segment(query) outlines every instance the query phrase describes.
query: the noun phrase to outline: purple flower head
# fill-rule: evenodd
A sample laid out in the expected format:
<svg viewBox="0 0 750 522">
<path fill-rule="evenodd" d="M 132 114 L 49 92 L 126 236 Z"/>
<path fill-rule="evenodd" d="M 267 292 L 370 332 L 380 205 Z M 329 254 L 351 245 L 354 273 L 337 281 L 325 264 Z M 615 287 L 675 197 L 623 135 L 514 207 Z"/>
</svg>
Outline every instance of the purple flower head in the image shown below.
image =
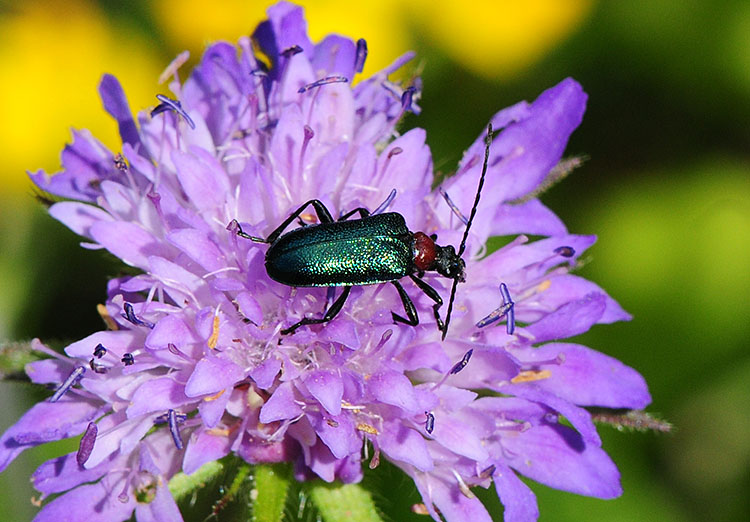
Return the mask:
<svg viewBox="0 0 750 522">
<path fill-rule="evenodd" d="M 485 150 L 483 130 L 467 150 L 455 174 L 434 191 L 432 161 L 422 128 L 399 134 L 396 127 L 405 111 L 418 112 L 419 82 L 404 86 L 389 80 L 389 74 L 413 58 L 409 53 L 373 77 L 353 82 L 367 55 L 366 43 L 332 35 L 315 44 L 308 39 L 302 9 L 284 2 L 274 5 L 251 39 L 212 45 L 183 84 L 175 74 L 179 61 L 169 67 L 171 95 L 134 118 L 117 79 L 105 75 L 99 87 L 105 108 L 119 123 L 123 151 L 116 155 L 83 130 L 62 153 L 63 170 L 52 176 L 42 172 L 31 175 L 38 188 L 67 199 L 51 206 L 50 214 L 86 239 L 86 248 L 105 249 L 141 273 L 109 281 L 104 316 L 112 327 L 67 346 L 63 357 L 36 341 L 33 347 L 53 356 L 26 367 L 31 381 L 55 387 L 54 399 L 34 405 L 0 440 L 0 464 L 3 468 L 26 447 L 84 434 L 78 451 L 43 464 L 32 479 L 43 495 L 61 494 L 41 510 L 39 520 L 55 520 L 72 509 L 83 519 L 128 520 L 181 519 L 166 483 L 178 472 L 191 474 L 207 463 L 233 453 L 251 463 L 294 462 L 297 479 L 358 482 L 365 467 L 386 458 L 413 478 L 428 512 L 437 520 L 489 520 L 489 515 L 470 488 L 494 484 L 509 520 L 534 520 L 538 514 L 534 496 L 518 474 L 556 488 L 600 498 L 613 498 L 621 493 L 618 471 L 604 450 L 586 406 L 641 409 L 651 401 L 642 376 L 618 361 L 581 345 L 559 342 L 594 326 L 630 318 L 600 287 L 571 273 L 577 259 L 594 241 L 594 237 L 569 234 L 560 220 L 533 195 L 560 160 L 569 136 L 582 120 L 587 95 L 573 79 L 565 79 L 530 103 L 522 102 L 497 113 L 482 198 L 466 243 L 465 282 L 458 285 L 448 337 L 443 342 L 433 314 L 434 300 L 406 277 L 401 283 L 421 321 L 416 327 L 393 320 L 405 310 L 399 290 L 388 284 L 353 286 L 350 290 L 282 285 L 269 277 L 265 261 L 268 245 L 242 237 L 265 238 L 306 201 L 318 199 L 336 219 L 359 208 L 402 215 L 409 230 L 438 235 L 440 244 L 458 246 L 474 201 Z M 281 332 L 305 318 L 320 318 L 344 292 L 349 294 L 334 320 Z M 447 302 L 452 280 L 429 271 L 423 279 Z M 308 205 L 285 231 L 316 223 L 316 212 Z M 490 236 L 511 236 L 510 243 L 487 256 L 484 245 Z M 545 237 L 532 242 L 524 234 Z"/>
</svg>

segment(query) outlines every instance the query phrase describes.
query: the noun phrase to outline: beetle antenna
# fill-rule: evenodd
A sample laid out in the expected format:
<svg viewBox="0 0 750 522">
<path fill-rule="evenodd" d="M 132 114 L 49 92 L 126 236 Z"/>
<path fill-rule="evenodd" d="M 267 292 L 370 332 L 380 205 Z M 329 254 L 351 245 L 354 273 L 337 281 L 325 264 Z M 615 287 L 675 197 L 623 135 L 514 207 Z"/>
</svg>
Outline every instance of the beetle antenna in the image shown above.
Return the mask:
<svg viewBox="0 0 750 522">
<path fill-rule="evenodd" d="M 457 255 L 461 259 L 465 250 L 468 234 L 473 221 L 475 217 L 482 190 L 489 161 L 490 147 L 493 137 L 493 133 L 492 124 L 490 123 L 487 129 L 487 134 L 485 138 L 485 150 L 483 166 L 474 202 L 463 236 Z M 442 340 L 444 340 L 447 334 L 449 324 L 459 278 L 455 277 L 453 283 L 447 313 L 442 333 Z"/>
</svg>

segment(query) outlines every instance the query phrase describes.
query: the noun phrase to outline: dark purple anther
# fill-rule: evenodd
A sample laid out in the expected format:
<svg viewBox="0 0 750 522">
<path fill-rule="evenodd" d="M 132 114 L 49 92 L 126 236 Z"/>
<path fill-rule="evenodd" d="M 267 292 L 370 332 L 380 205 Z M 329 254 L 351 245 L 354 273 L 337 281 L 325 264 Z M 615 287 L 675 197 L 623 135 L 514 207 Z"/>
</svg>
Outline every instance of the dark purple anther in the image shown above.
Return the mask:
<svg viewBox="0 0 750 522">
<path fill-rule="evenodd" d="M 326 295 L 326 299 L 327 307 L 331 306 L 334 300 L 336 287 L 328 287 Z"/>
<path fill-rule="evenodd" d="M 397 193 L 396 189 L 392 189 L 389 195 L 384 202 L 375 209 L 370 215 L 376 215 L 381 213 L 386 210 L 393 200 L 396 197 Z"/>
<path fill-rule="evenodd" d="M 503 298 L 503 304 L 508 307 L 506 314 L 507 317 L 506 322 L 506 333 L 509 335 L 513 335 L 515 328 L 515 322 L 514 303 L 511 298 L 509 291 L 505 283 L 500 283 L 500 291 Z"/>
<path fill-rule="evenodd" d="M 134 311 L 133 304 L 126 302 L 124 305 L 124 312 L 123 317 L 133 324 L 137 326 L 145 326 L 153 330 L 155 324 L 148 321 L 141 319 L 137 317 Z"/>
<path fill-rule="evenodd" d="M 169 413 L 165 413 L 160 415 L 154 419 L 154 425 L 162 425 L 168 423 Z M 175 419 L 178 424 L 183 422 L 187 419 L 187 415 L 180 413 L 175 413 Z"/>
<path fill-rule="evenodd" d="M 440 186 L 439 191 L 454 214 L 461 220 L 464 225 L 468 224 L 468 220 L 461 212 L 452 200 L 444 189 Z"/>
<path fill-rule="evenodd" d="M 295 55 L 300 53 L 304 51 L 303 50 L 301 46 L 295 44 L 295 45 L 292 46 L 283 50 L 280 54 L 285 57 L 288 58 Z"/>
<path fill-rule="evenodd" d="M 363 70 L 368 51 L 366 39 L 360 38 L 357 42 L 355 64 L 353 69 L 360 74 Z"/>
<path fill-rule="evenodd" d="M 107 353 L 107 349 L 100 343 L 95 347 L 93 354 L 96 358 L 101 358 Z"/>
<path fill-rule="evenodd" d="M 425 426 L 425 430 L 428 434 L 432 434 L 434 427 L 435 419 L 434 415 L 430 412 L 425 412 L 426 417 Z"/>
<path fill-rule="evenodd" d="M 569 258 L 574 256 L 575 255 L 575 251 L 572 247 L 568 246 L 561 246 L 553 250 L 555 253 L 563 257 Z"/>
<path fill-rule="evenodd" d="M 79 379 L 85 372 L 85 367 L 81 366 L 76 366 L 67 378 L 55 392 L 48 402 L 57 402 Z"/>
<path fill-rule="evenodd" d="M 174 409 L 168 409 L 167 420 L 172 438 L 178 450 L 183 450 L 183 443 L 181 439 L 178 427 L 178 422 L 177 415 Z"/>
<path fill-rule="evenodd" d="M 485 327 L 495 322 L 505 316 L 507 317 L 506 326 L 506 331 L 508 335 L 513 335 L 515 328 L 515 324 L 514 303 L 511 298 L 509 291 L 505 283 L 501 283 L 499 288 L 503 299 L 503 302 L 501 306 L 475 324 L 479 328 Z"/>
<path fill-rule="evenodd" d="M 387 156 L 387 160 L 388 158 L 389 160 L 394 156 L 401 154 L 404 150 L 400 147 L 394 147 L 394 148 L 390 150 Z"/>
<path fill-rule="evenodd" d="M 114 164 L 117 169 L 123 172 L 127 171 L 128 167 L 126 162 L 122 154 L 120 153 L 119 153 L 115 155 L 114 160 Z"/>
<path fill-rule="evenodd" d="M 404 91 L 401 97 L 401 103 L 403 111 L 412 111 L 412 106 L 413 98 L 416 92 L 416 87 L 410 86 Z"/>
<path fill-rule="evenodd" d="M 451 374 L 456 374 L 462 370 L 466 367 L 473 353 L 473 349 L 466 352 L 461 361 L 455 364 L 449 373 Z"/>
<path fill-rule="evenodd" d="M 121 359 L 121 362 L 125 364 L 125 366 L 130 366 L 134 364 L 134 357 L 132 353 L 126 352 L 128 353 L 124 353 Z"/>
<path fill-rule="evenodd" d="M 91 358 L 89 362 L 89 367 L 90 365 L 91 370 L 98 374 L 106 374 L 109 370 L 109 368 L 105 366 L 98 363 L 97 362 L 95 358 Z"/>
<path fill-rule="evenodd" d="M 94 422 L 90 422 L 87 427 L 80 441 L 78 450 L 76 454 L 76 460 L 79 466 L 82 468 L 92 453 L 98 432 L 98 427 Z"/>
<path fill-rule="evenodd" d="M 303 93 L 313 88 L 320 87 L 320 86 L 335 83 L 344 83 L 348 82 L 348 78 L 339 75 L 335 75 L 320 79 L 312 83 L 306 85 L 298 89 L 298 93 Z"/>
<path fill-rule="evenodd" d="M 486 468 L 481 471 L 478 476 L 481 479 L 487 479 L 491 477 L 494 473 L 497 467 L 493 464 Z"/>
<path fill-rule="evenodd" d="M 168 347 L 169 352 L 182 358 L 186 360 L 192 360 L 190 357 L 180 350 L 178 349 L 176 345 L 172 343 L 168 343 L 167 347 Z"/>
<path fill-rule="evenodd" d="M 195 129 L 195 124 L 186 111 L 182 108 L 181 103 L 177 100 L 173 100 L 161 94 L 157 94 L 156 97 L 161 103 L 151 111 L 151 116 L 153 117 L 158 114 L 170 110 L 172 110 L 178 114 L 187 122 L 191 129 Z"/>
</svg>

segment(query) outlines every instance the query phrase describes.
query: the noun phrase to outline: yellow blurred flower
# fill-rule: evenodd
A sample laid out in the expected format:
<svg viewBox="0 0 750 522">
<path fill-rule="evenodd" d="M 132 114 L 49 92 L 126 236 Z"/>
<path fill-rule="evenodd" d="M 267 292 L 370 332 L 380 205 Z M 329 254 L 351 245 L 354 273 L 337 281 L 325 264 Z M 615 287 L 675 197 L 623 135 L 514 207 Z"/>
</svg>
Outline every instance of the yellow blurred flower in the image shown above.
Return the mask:
<svg viewBox="0 0 750 522">
<path fill-rule="evenodd" d="M 155 57 L 136 28 L 106 18 L 91 1 L 69 0 L 65 2 L 45 1 L 19 2 L 0 13 L 0 113 L 4 122 L 0 127 L 0 142 L 3 148 L 3 160 L 0 169 L 0 194 L 9 191 L 30 193 L 30 184 L 24 171 L 42 168 L 52 172 L 59 170 L 59 154 L 65 143 L 71 142 L 70 127 L 89 128 L 97 137 L 116 150 L 119 146 L 116 123 L 104 112 L 98 99 L 97 86 L 103 72 L 114 73 L 122 82 L 133 109 L 155 104 L 156 80 L 166 60 Z"/>
<path fill-rule="evenodd" d="M 414 23 L 445 53 L 477 74 L 489 78 L 505 78 L 518 72 L 538 60 L 549 50 L 573 32 L 585 18 L 594 4 L 594 0 L 528 0 L 520 1 L 498 0 L 484 0 L 464 3 L 453 0 L 411 0 L 406 4 L 414 16 Z"/>
<path fill-rule="evenodd" d="M 103 72 L 114 73 L 123 84 L 134 112 L 154 104 L 154 94 L 158 92 L 157 77 L 170 57 L 156 56 L 147 39 L 154 37 L 145 33 L 131 21 L 106 17 L 92 0 L 44 0 L 31 3 L 18 2 L 0 15 L 0 112 L 5 122 L 0 128 L 0 141 L 3 145 L 3 165 L 0 171 L 0 192 L 26 190 L 29 185 L 23 172 L 40 168 L 55 172 L 59 166 L 59 152 L 70 139 L 70 127 L 87 128 L 115 151 L 119 148 L 116 127 L 97 101 L 96 87 Z M 501 79 L 530 65 L 580 24 L 592 6 L 593 0 L 528 0 L 523 2 L 485 1 L 462 4 L 446 0 L 413 0 L 407 4 L 393 0 L 364 0 L 354 3 L 337 0 L 299 1 L 306 9 L 312 38 L 317 41 L 330 32 L 346 28 L 344 36 L 367 39 L 370 50 L 364 73 L 369 74 L 389 64 L 397 56 L 418 44 L 417 39 L 424 39 L 477 74 Z M 168 46 L 175 50 L 190 49 L 195 60 L 208 42 L 220 39 L 235 41 L 243 34 L 249 34 L 263 18 L 270 3 L 244 0 L 218 0 L 209 4 L 200 0 L 166 0 L 148 5 Z"/>
<path fill-rule="evenodd" d="M 530 65 L 579 26 L 591 9 L 594 0 L 533 0 L 519 1 L 487 0 L 465 3 L 448 0 L 413 0 L 406 2 L 391 0 L 362 0 L 355 2 L 339 0 L 296 1 L 305 8 L 311 36 L 315 41 L 334 31 L 354 39 L 366 38 L 370 50 L 364 74 L 371 74 L 389 64 L 395 57 L 416 46 L 418 40 L 425 40 L 479 75 L 491 78 L 505 78 Z M 207 9 L 204 0 L 166 0 L 153 5 L 155 13 L 172 44 L 199 51 L 206 42 L 221 39 L 234 41 L 242 34 L 249 34 L 258 23 L 265 18 L 265 10 L 271 3 L 252 2 L 245 0 L 217 0 Z"/>
<path fill-rule="evenodd" d="M 402 4 L 391 0 L 347 2 L 340 0 L 318 0 L 314 1 L 297 1 L 292 3 L 304 6 L 309 33 L 313 41 L 318 41 L 328 34 L 335 32 L 353 39 L 366 38 L 370 52 L 363 74 L 368 76 L 391 63 L 393 59 L 410 49 L 410 42 L 407 30 L 409 13 L 403 11 Z M 242 35 L 250 35 L 257 25 L 266 18 L 266 9 L 275 2 L 269 0 L 262 2 L 253 2 L 245 0 L 216 0 L 208 10 L 203 0 L 164 0 L 153 5 L 154 13 L 171 44 L 200 52 L 207 42 L 222 39 L 234 42 Z"/>
</svg>

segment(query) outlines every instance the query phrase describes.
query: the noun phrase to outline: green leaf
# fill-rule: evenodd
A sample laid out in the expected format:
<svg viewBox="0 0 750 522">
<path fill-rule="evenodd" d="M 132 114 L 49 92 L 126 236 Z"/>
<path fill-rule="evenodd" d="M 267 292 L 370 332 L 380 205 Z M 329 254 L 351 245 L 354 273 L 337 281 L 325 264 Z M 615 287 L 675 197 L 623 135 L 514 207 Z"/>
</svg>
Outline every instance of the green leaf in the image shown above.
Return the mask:
<svg viewBox="0 0 750 522">
<path fill-rule="evenodd" d="M 310 489 L 310 497 L 326 522 L 347 522 L 354 520 L 361 522 L 383 522 L 381 518 L 370 493 L 358 484 L 330 484 L 315 482 Z"/>
<path fill-rule="evenodd" d="M 290 471 L 289 466 L 281 464 L 275 465 L 255 465 L 255 488 L 252 494 L 252 505 L 253 519 L 257 522 L 277 522 L 281 521 L 290 484 Z"/>
<path fill-rule="evenodd" d="M 208 483 L 215 480 L 224 470 L 224 465 L 218 461 L 210 461 L 204 465 L 191 475 L 187 475 L 181 472 L 176 474 L 169 482 L 169 488 L 174 498 L 178 501 L 197 490 L 203 488 Z"/>
</svg>

